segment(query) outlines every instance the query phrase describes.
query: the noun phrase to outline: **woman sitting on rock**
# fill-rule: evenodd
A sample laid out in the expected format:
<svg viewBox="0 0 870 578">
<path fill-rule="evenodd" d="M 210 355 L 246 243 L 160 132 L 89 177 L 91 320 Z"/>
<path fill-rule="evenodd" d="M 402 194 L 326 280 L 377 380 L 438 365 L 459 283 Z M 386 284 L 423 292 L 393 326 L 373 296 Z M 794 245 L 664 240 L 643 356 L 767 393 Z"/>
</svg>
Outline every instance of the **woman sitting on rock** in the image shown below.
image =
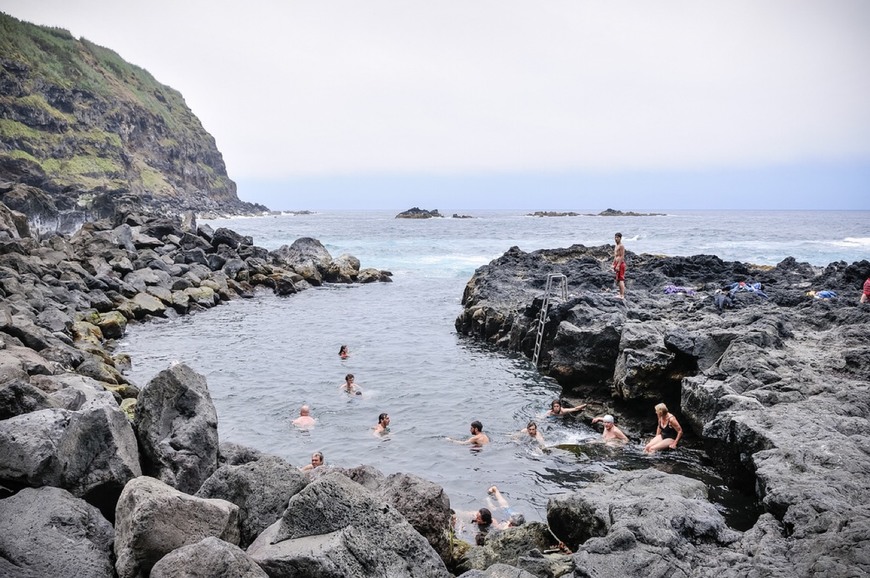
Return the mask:
<svg viewBox="0 0 870 578">
<path fill-rule="evenodd" d="M 658 450 L 665 449 L 676 449 L 677 445 L 683 434 L 682 429 L 675 416 L 669 413 L 667 406 L 663 402 L 655 406 L 657 416 L 657 428 L 656 435 L 644 448 L 645 453 L 653 453 Z"/>
</svg>

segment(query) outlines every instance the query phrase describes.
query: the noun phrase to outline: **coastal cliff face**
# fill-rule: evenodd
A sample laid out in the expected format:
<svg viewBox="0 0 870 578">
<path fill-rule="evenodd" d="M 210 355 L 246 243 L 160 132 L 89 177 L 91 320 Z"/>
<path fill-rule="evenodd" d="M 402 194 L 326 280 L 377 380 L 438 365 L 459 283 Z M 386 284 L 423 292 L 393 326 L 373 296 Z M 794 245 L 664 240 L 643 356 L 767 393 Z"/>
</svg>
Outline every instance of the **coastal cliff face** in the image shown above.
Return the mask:
<svg viewBox="0 0 870 578">
<path fill-rule="evenodd" d="M 673 497 L 695 492 L 676 480 L 644 482 L 646 474 L 613 474 L 581 492 L 553 501 L 547 509 L 550 528 L 575 550 L 575 576 L 602 575 L 640 576 L 657 575 L 645 562 L 651 560 L 680 576 L 746 576 L 753 575 L 844 576 L 868 574 L 870 470 L 870 381 L 870 304 L 859 305 L 860 286 L 870 274 L 870 261 L 814 267 L 788 258 L 773 268 L 723 261 L 715 256 L 669 257 L 628 254 L 627 300 L 618 300 L 613 290 L 612 247 L 574 247 L 526 253 L 515 248 L 476 272 L 465 288 L 464 309 L 455 322 L 458 332 L 532 357 L 548 273 L 565 274 L 568 280 L 568 298 L 552 301 L 546 319 L 539 369 L 558 380 L 567 393 L 602 402 L 629 426 L 641 416 L 649 422 L 654 404 L 664 400 L 691 437 L 702 440 L 712 458 L 731 474 L 732 481 L 754 494 L 762 511 L 757 523 L 745 533 L 729 533 L 716 517 L 701 513 L 698 498 L 684 504 Z M 650 504 L 672 499 L 655 530 L 649 532 Z M 813 297 L 824 290 L 836 292 L 832 299 Z M 661 528 L 677 533 L 665 540 Z M 701 526 L 710 530 L 705 537 L 696 532 Z"/>
<path fill-rule="evenodd" d="M 150 73 L 123 60 L 117 53 L 83 39 L 77 40 L 65 30 L 32 25 L 0 13 L 0 183 L 6 182 L 0 193 L 8 207 L 26 213 L 36 222 L 55 221 L 61 213 L 80 212 L 85 218 L 109 216 L 116 207 L 159 215 L 178 214 L 186 210 L 247 215 L 267 208 L 240 201 L 212 136 L 202 126 L 178 92 L 156 81 Z"/>
</svg>

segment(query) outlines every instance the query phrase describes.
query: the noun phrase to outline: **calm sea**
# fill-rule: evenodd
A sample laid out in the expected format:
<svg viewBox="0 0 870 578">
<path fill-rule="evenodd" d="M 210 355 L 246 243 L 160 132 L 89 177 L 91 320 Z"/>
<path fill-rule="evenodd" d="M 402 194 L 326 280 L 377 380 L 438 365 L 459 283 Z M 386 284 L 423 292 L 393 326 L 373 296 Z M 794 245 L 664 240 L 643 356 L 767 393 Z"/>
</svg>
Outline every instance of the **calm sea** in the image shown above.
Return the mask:
<svg viewBox="0 0 870 578">
<path fill-rule="evenodd" d="M 789 256 L 816 265 L 870 258 L 870 212 L 683 212 L 654 217 L 581 217 L 537 218 L 509 212 L 472 213 L 472 219 L 395 220 L 395 212 L 333 212 L 209 221 L 211 227 L 228 227 L 254 238 L 254 243 L 272 250 L 306 235 L 320 240 L 334 257 L 347 252 L 359 258 L 363 266 L 392 270 L 394 283 L 316 288 L 282 299 L 265 292 L 250 300 L 238 300 L 196 315 L 131 327 L 120 348 L 133 356 L 132 379 L 141 386 L 173 360 L 181 360 L 206 376 L 218 412 L 220 440 L 249 445 L 303 466 L 317 449 L 324 452 L 327 464 L 349 467 L 367 463 L 387 473 L 412 472 L 444 486 L 455 509 L 469 512 L 485 504 L 486 488 L 495 483 L 528 520 L 545 520 L 548 497 L 582 487 L 597 474 L 616 469 L 655 467 L 704 480 L 730 523 L 740 529 L 751 523 L 746 498 L 726 488 L 702 451 L 687 448 L 670 457 L 643 457 L 641 440 L 655 429 L 653 418 L 647 431 L 627 431 L 633 441 L 626 449 L 612 450 L 592 442 L 601 434 L 579 420 L 556 424 L 543 417 L 551 399 L 559 395 L 560 387 L 539 375 L 528 360 L 510 357 L 455 335 L 454 327 L 464 286 L 475 270 L 515 245 L 525 250 L 611 243 L 614 231 L 622 231 L 628 251 L 670 255 L 714 254 L 724 259 L 774 265 Z M 480 451 L 448 442 L 445 437 L 466 438 L 472 420 L 480 420 L 494 442 Z M 510 438 L 531 419 L 537 420 L 549 446 L 562 446 L 545 451 Z M 290 423 L 303 403 L 310 405 L 317 424 L 311 431 L 296 431 Z M 354 374 L 365 395 L 352 398 L 338 391 L 346 373 Z M 391 434 L 379 439 L 370 433 L 381 411 L 391 414 Z M 340 344 L 347 344 L 352 355 L 342 362 L 337 355 Z"/>
</svg>

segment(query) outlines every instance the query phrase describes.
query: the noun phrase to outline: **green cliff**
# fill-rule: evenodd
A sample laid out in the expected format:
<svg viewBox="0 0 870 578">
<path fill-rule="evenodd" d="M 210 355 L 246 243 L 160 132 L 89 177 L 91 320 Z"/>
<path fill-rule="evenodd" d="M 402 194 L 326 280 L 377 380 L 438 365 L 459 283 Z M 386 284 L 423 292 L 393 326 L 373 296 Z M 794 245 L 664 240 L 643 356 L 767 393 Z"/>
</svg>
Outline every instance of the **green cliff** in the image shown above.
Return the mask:
<svg viewBox="0 0 870 578">
<path fill-rule="evenodd" d="M 172 214 L 187 210 L 236 214 L 264 211 L 265 207 L 240 201 L 214 140 L 186 104 L 180 93 L 156 81 L 147 71 L 123 60 L 117 53 L 83 39 L 77 40 L 66 30 L 33 25 L 0 13 L 0 200 L 18 211 L 51 217 L 53 213 L 80 212 L 85 218 L 103 216 L 122 208 L 157 214 Z"/>
</svg>

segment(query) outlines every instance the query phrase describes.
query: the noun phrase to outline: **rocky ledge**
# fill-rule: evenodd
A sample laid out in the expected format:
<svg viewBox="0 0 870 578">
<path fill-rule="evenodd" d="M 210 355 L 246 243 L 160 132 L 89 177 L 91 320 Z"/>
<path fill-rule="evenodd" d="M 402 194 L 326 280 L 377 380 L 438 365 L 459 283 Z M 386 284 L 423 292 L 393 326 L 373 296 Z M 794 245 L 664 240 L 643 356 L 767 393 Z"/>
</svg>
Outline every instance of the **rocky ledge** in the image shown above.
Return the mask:
<svg viewBox="0 0 870 578">
<path fill-rule="evenodd" d="M 666 257 L 628 253 L 627 300 L 619 300 L 613 291 L 612 246 L 574 247 L 526 253 L 515 247 L 474 274 L 463 294 L 464 309 L 455 322 L 458 332 L 532 357 L 547 276 L 551 273 L 567 276 L 567 299 L 550 301 L 540 357 L 540 370 L 560 381 L 567 394 L 597 400 L 639 432 L 652 430 L 652 404 L 664 400 L 686 428 L 736 482 L 754 493 L 762 513 L 752 528 L 740 533 L 726 528 L 699 488 L 677 475 L 651 480 L 652 470 L 608 475 L 580 493 L 552 500 L 547 513 L 552 531 L 577 551 L 573 558 L 575 576 L 854 576 L 870 574 L 870 382 L 870 305 L 859 305 L 860 287 L 870 273 L 869 261 L 814 267 L 788 258 L 772 268 L 722 260 L 714 256 Z M 816 298 L 824 289 L 837 294 L 831 299 Z M 569 524 L 560 517 L 567 511 L 575 512 Z"/>
</svg>

